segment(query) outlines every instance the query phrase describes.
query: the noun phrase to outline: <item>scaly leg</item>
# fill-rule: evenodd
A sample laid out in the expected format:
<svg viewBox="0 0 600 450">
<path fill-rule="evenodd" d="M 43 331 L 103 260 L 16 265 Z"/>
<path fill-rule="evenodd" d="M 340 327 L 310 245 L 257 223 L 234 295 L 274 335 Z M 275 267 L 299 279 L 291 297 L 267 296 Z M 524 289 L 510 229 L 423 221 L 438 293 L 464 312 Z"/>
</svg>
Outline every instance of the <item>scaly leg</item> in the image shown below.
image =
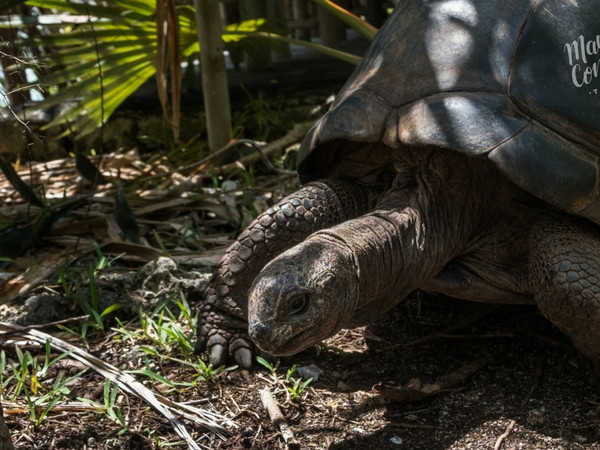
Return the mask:
<svg viewBox="0 0 600 450">
<path fill-rule="evenodd" d="M 217 367 L 224 364 L 228 355 L 232 355 L 242 368 L 249 368 L 252 364 L 253 345 L 247 334 L 247 292 L 253 280 L 267 262 L 287 249 L 302 241 L 315 231 L 332 226 L 365 213 L 373 202 L 376 193 L 354 183 L 337 180 L 324 180 L 307 184 L 260 215 L 242 232 L 223 257 L 204 291 L 199 317 L 198 336 L 195 348 L 196 352 L 207 351 L 213 365 Z"/>
<path fill-rule="evenodd" d="M 544 315 L 560 329 L 571 337 L 576 347 L 594 363 L 594 382 L 600 374 L 600 232 L 596 226 L 582 219 L 570 217 L 556 217 L 543 220 L 532 228 L 530 239 L 530 281 L 537 304 Z"/>
</svg>

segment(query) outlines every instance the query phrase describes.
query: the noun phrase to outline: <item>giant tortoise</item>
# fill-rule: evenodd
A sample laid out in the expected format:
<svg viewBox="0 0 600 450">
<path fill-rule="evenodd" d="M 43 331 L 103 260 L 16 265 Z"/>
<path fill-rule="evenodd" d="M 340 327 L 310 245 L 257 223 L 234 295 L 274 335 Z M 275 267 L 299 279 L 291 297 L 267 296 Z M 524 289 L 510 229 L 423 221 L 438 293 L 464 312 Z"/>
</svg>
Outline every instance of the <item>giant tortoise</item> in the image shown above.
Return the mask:
<svg viewBox="0 0 600 450">
<path fill-rule="evenodd" d="M 544 316 L 571 337 L 576 347 L 600 369 L 600 10 L 596 0 L 401 0 L 373 41 L 367 53 L 330 108 L 305 137 L 300 150 L 298 172 L 304 186 L 259 216 L 227 251 L 205 291 L 200 313 L 197 350 L 206 351 L 217 366 L 231 356 L 243 367 L 250 366 L 255 346 L 272 355 L 291 355 L 341 330 L 373 322 L 414 290 L 421 289 L 473 301 L 521 304 L 536 303 Z"/>
</svg>

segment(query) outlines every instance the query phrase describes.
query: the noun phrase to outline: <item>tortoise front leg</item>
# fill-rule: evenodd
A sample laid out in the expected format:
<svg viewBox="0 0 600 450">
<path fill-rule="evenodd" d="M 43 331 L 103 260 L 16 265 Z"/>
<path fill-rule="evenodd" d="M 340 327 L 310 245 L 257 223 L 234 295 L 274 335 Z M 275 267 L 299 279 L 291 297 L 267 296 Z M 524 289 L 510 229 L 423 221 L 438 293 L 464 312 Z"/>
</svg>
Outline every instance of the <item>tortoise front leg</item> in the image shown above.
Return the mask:
<svg viewBox="0 0 600 450">
<path fill-rule="evenodd" d="M 595 226 L 584 220 L 571 217 L 548 218 L 533 227 L 530 236 L 530 254 L 529 275 L 534 297 L 542 313 L 561 330 L 571 337 L 575 345 L 594 365 L 593 382 L 598 382 L 600 374 L 600 234 Z"/>
<path fill-rule="evenodd" d="M 315 231 L 332 226 L 365 213 L 372 202 L 369 198 L 376 196 L 366 188 L 350 182 L 328 179 L 307 184 L 260 215 L 241 233 L 235 243 L 231 245 L 217 267 L 203 294 L 203 303 L 199 313 L 198 334 L 195 351 L 199 353 L 205 351 L 209 354 L 211 363 L 216 367 L 224 364 L 228 355 L 233 356 L 241 368 L 249 368 L 252 364 L 253 345 L 247 334 L 247 292 L 254 279 L 267 262 L 287 249 L 301 242 Z"/>
</svg>

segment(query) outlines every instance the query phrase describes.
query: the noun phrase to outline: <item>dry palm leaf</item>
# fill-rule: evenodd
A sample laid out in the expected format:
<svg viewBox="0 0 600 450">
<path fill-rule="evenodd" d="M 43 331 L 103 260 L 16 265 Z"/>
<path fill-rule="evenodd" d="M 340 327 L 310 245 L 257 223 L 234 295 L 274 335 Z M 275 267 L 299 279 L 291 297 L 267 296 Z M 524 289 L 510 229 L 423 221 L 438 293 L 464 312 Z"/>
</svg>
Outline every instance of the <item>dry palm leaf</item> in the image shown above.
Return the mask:
<svg viewBox="0 0 600 450">
<path fill-rule="evenodd" d="M 157 411 L 167 418 L 179 436 L 183 438 L 191 449 L 200 449 L 181 422 L 176 418 L 175 414 L 181 415 L 205 427 L 224 440 L 229 433 L 224 426 L 237 427 L 236 423 L 226 417 L 213 412 L 204 410 L 188 405 L 174 402 L 163 396 L 153 392 L 130 375 L 92 355 L 80 348 L 61 339 L 35 329 L 31 329 L 8 323 L 0 322 L 0 332 L 6 344 L 18 344 L 24 341 L 29 342 L 33 341 L 45 346 L 46 342 L 56 349 L 65 352 L 70 352 L 70 357 L 79 361 L 91 368 L 118 386 L 122 391 L 140 398 L 146 401 Z"/>
</svg>

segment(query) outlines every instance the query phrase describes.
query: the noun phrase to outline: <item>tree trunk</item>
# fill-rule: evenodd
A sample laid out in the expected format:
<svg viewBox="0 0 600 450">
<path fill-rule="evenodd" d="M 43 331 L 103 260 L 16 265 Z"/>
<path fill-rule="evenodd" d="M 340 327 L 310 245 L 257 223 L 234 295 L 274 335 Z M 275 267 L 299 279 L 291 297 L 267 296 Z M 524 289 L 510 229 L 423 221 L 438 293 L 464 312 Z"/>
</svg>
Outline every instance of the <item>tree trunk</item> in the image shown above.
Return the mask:
<svg viewBox="0 0 600 450">
<path fill-rule="evenodd" d="M 230 105 L 227 76 L 223 52 L 224 48 L 222 37 L 223 26 L 220 11 L 219 0 L 195 0 L 198 35 L 201 49 L 200 53 L 201 71 L 204 103 L 207 125 L 208 140 L 211 153 L 226 145 L 232 139 Z"/>
<path fill-rule="evenodd" d="M 266 7 L 266 17 L 272 18 L 275 22 L 277 26 L 283 29 L 286 27 L 285 6 L 284 2 L 281 0 L 267 0 Z M 289 44 L 282 44 L 282 51 L 279 52 L 275 51 L 271 51 L 271 57 L 274 59 L 283 59 L 291 57 Z"/>
<path fill-rule="evenodd" d="M 293 19 L 298 20 L 306 19 L 308 15 L 308 9 L 307 0 L 293 0 Z M 306 28 L 300 28 L 295 30 L 295 38 L 303 40 L 310 40 L 310 30 Z"/>
</svg>

